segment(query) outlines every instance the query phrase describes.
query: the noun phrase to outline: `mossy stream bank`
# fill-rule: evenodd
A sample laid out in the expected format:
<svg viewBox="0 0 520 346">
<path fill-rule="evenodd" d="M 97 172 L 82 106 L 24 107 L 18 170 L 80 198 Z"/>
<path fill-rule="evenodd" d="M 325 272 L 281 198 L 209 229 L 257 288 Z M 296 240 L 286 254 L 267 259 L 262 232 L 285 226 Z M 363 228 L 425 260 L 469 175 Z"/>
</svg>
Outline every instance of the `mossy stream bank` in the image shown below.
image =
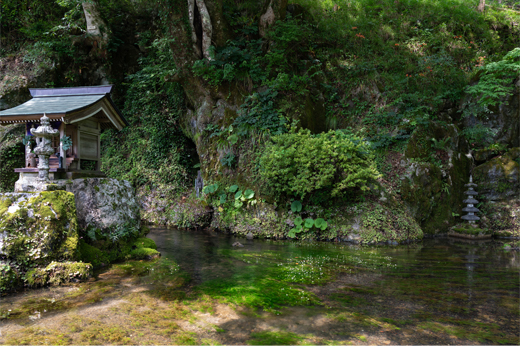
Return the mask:
<svg viewBox="0 0 520 346">
<path fill-rule="evenodd" d="M 163 257 L 154 261 L 130 261 L 113 265 L 97 272 L 89 282 L 29 291 L 0 299 L 0 344 L 299 344 L 516 344 L 520 341 L 519 322 L 519 275 L 520 259 L 517 252 L 503 250 L 499 243 L 493 241 L 476 243 L 445 239 L 428 239 L 419 244 L 394 247 L 367 247 L 328 243 L 251 240 L 247 241 L 210 232 L 185 232 L 172 229 L 153 229 L 149 237 L 156 241 Z M 243 243 L 243 247 L 231 246 L 237 240 Z"/>
</svg>

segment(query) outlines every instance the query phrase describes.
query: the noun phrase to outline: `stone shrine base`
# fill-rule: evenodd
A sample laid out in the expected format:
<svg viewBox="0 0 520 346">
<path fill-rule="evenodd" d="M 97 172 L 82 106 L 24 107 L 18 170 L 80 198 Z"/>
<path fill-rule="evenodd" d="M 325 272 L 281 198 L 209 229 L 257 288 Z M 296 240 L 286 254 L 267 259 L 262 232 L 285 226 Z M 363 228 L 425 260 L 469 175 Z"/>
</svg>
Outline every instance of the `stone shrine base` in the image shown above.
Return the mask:
<svg viewBox="0 0 520 346">
<path fill-rule="evenodd" d="M 107 176 L 101 171 L 66 171 L 65 169 L 55 168 L 49 171 L 49 181 L 42 181 L 38 179 L 38 169 L 32 168 L 19 168 L 14 171 L 19 173 L 19 179 L 15 184 L 14 191 L 19 193 L 28 192 L 54 191 L 57 190 L 66 190 L 66 185 L 71 182 L 71 180 L 83 178 L 103 178 Z"/>
</svg>

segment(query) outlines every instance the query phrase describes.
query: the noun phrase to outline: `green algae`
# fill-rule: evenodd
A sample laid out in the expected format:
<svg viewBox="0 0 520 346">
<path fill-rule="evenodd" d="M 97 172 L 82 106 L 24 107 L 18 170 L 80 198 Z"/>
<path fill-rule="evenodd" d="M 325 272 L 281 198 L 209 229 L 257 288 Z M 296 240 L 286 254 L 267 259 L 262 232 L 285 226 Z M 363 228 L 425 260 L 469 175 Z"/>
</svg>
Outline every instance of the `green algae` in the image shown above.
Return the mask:
<svg viewBox="0 0 520 346">
<path fill-rule="evenodd" d="M 254 332 L 250 334 L 251 339 L 246 344 L 253 345 L 297 345 L 301 343 L 301 341 L 306 338 L 297 334 L 285 331 L 264 331 L 260 332 Z"/>
<path fill-rule="evenodd" d="M 4 234 L 2 251 L 5 259 L 17 275 L 9 275 L 9 284 L 2 280 L 0 284 L 0 291 L 9 291 L 21 286 L 27 279 L 27 272 L 36 268 L 43 269 L 52 262 L 73 261 L 78 258 L 78 229 L 75 203 L 73 194 L 65 191 L 54 191 L 29 194 L 8 194 L 0 196 L 0 233 Z"/>
<path fill-rule="evenodd" d="M 285 307 L 296 303 L 300 319 L 319 317 L 326 324 L 303 333 L 272 326 L 263 331 L 245 329 L 246 339 L 238 343 L 261 343 L 260 339 L 272 338 L 269 344 L 341 343 L 379 340 L 373 338 L 382 332 L 397 344 L 405 334 L 433 332 L 441 344 L 451 340 L 455 343 L 514 343 L 518 338 L 517 332 L 507 327 L 497 316 L 496 321 L 484 317 L 492 306 L 495 315 L 516 319 L 519 302 L 514 293 L 519 291 L 518 273 L 507 267 L 498 269 L 492 246 L 480 244 L 477 251 L 470 245 L 444 240 L 441 244 L 428 241 L 428 246 L 418 245 L 398 247 L 348 247 L 335 244 L 272 241 L 259 243 L 268 246 L 256 248 L 253 241 L 242 248 L 232 248 L 230 244 L 211 243 L 222 262 L 210 269 L 216 275 L 201 282 L 196 279 L 197 274 L 184 270 L 161 246 L 162 258 L 151 261 L 128 261 L 111 265 L 103 270 L 97 281 L 74 284 L 77 290 L 53 302 L 49 298 L 31 302 L 40 309 L 71 310 L 101 302 L 122 301 L 110 310 L 110 319 L 101 324 L 95 319 L 71 316 L 65 327 L 70 331 L 65 334 L 63 329 L 48 329 L 35 336 L 36 343 L 59 339 L 59 335 L 65 335 L 69 343 L 86 343 L 89 337 L 97 343 L 228 344 L 229 324 L 212 324 L 209 332 L 188 333 L 179 321 L 196 325 L 201 322 L 199 313 L 215 316 L 218 311 L 217 306 L 223 303 L 231 305 L 247 319 L 269 324 L 272 319 L 295 314 Z M 322 329 L 331 327 L 335 340 L 316 339 Z M 306 294 L 313 297 L 312 306 L 300 297 Z M 500 262 L 504 267 L 511 262 L 506 253 Z M 178 247 L 174 249 L 182 258 L 187 256 Z M 131 289 L 121 291 L 130 284 L 144 291 Z M 11 344 L 28 339 L 12 337 Z M 199 261 L 199 266 L 207 266 L 207 262 Z M 198 247 L 201 254 L 209 249 Z M 14 315 L 10 319 L 18 320 L 21 315 Z M 27 315 L 35 312 L 27 307 Z"/>
<path fill-rule="evenodd" d="M 79 244 L 79 248 L 80 258 L 83 262 L 90 263 L 96 268 L 98 268 L 120 260 L 141 259 L 152 259 L 160 256 L 160 252 L 156 251 L 157 247 L 155 243 L 152 239 L 142 237 L 140 238 L 127 240 L 123 239 L 115 243 L 108 241 L 94 241 L 95 246 L 81 240 Z"/>
<path fill-rule="evenodd" d="M 26 277 L 27 285 L 30 287 L 41 287 L 47 285 L 60 285 L 66 283 L 85 280 L 91 277 L 93 268 L 91 264 L 80 262 L 72 262 L 69 261 L 65 262 L 51 262 L 46 268 L 35 268 L 27 272 Z"/>
</svg>

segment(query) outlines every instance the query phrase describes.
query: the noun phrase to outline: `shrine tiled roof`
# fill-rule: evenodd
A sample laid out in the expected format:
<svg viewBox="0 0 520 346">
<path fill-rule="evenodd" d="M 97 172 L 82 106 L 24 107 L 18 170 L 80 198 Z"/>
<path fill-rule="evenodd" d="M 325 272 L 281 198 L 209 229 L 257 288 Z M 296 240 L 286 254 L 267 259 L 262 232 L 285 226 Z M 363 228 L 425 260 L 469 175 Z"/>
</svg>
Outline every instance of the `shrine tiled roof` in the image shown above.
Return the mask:
<svg viewBox="0 0 520 346">
<path fill-rule="evenodd" d="M 16 107 L 2 111 L 0 111 L 0 117 L 23 115 L 38 115 L 42 116 L 44 113 L 48 115 L 57 114 L 64 115 L 73 111 L 80 110 L 93 104 L 105 97 L 103 93 L 102 95 L 75 95 L 53 96 L 36 97 Z"/>
<path fill-rule="evenodd" d="M 45 114 L 49 117 L 51 121 L 63 121 L 72 123 L 93 116 L 100 116 L 108 118 L 115 128 L 120 129 L 128 124 L 109 96 L 112 89 L 112 85 L 104 85 L 102 86 L 62 88 L 42 89 L 30 89 L 32 99 L 22 104 L 12 108 L 0 111 L 0 124 L 22 123 L 36 120 Z"/>
</svg>

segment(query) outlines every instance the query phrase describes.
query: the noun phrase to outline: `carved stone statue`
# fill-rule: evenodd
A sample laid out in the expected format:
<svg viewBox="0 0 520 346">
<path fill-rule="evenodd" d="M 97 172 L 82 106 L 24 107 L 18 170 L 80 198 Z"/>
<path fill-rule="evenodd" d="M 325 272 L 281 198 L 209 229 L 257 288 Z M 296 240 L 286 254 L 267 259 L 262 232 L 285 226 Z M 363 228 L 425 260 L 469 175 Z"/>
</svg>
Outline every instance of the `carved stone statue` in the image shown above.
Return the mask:
<svg viewBox="0 0 520 346">
<path fill-rule="evenodd" d="M 37 145 L 34 150 L 34 153 L 38 155 L 39 159 L 38 169 L 39 171 L 38 180 L 45 181 L 49 180 L 49 157 L 54 153 L 54 149 L 52 147 L 52 137 L 59 135 L 59 131 L 54 129 L 50 125 L 50 120 L 45 114 L 40 120 L 40 126 L 36 129 L 31 129 L 31 134 L 35 136 Z"/>
</svg>

